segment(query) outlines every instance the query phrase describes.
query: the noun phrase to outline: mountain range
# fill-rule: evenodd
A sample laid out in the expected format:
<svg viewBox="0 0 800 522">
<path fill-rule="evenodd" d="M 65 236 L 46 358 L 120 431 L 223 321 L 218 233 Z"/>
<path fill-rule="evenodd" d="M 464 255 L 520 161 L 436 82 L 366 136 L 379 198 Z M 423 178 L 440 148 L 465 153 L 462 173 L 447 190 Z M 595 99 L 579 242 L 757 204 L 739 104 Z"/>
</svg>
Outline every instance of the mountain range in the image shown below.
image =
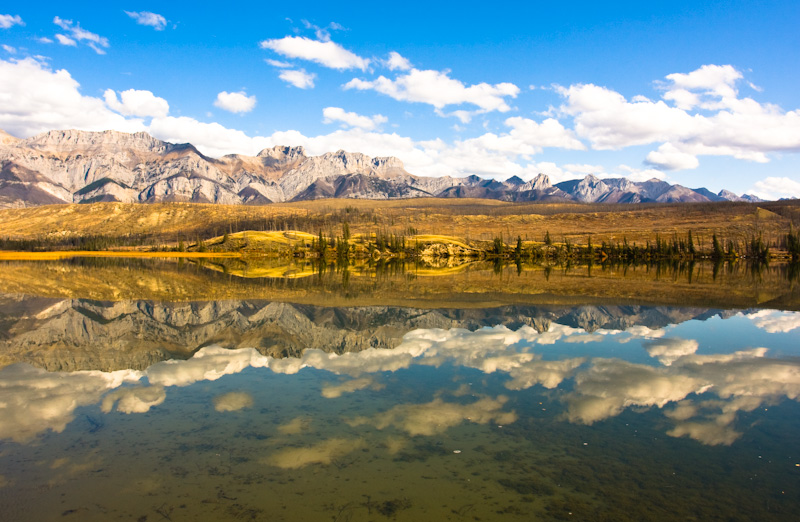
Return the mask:
<svg viewBox="0 0 800 522">
<path fill-rule="evenodd" d="M 593 175 L 553 184 L 547 175 L 541 173 L 528 182 L 515 176 L 502 181 L 472 175 L 464 178 L 416 176 L 406 171 L 402 162 L 394 157 L 374 157 L 340 150 L 318 156 L 307 156 L 303 147 L 280 146 L 264 149 L 255 156 L 232 154 L 217 158 L 206 157 L 191 144 L 175 144 L 159 140 L 143 132 L 131 134 L 114 131 L 93 132 L 72 130 L 54 130 L 23 140 L 0 131 L 0 209 L 52 204 L 106 202 L 134 202 L 147 203 L 173 201 L 230 204 L 261 204 L 331 198 L 392 199 L 428 197 L 451 198 L 486 198 L 507 201 L 614 203 L 740 201 L 760 201 L 753 195 L 738 196 L 726 189 L 716 194 L 704 188 L 692 189 L 655 179 L 636 183 L 625 178 L 599 178 Z"/>
</svg>

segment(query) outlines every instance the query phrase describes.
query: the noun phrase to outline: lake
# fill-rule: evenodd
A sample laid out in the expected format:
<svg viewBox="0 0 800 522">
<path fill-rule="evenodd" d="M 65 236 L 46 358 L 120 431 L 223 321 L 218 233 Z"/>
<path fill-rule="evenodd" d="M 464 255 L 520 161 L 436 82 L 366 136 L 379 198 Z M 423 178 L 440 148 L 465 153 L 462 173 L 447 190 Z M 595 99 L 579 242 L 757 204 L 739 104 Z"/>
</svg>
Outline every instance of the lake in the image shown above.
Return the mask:
<svg viewBox="0 0 800 522">
<path fill-rule="evenodd" d="M 800 507 L 800 299 L 795 266 L 731 264 L 550 267 L 479 264 L 435 267 L 401 264 L 325 267 L 272 261 L 71 259 L 58 261 L 0 263 L 0 512 L 4 520 L 261 520 L 396 521 L 453 520 L 795 520 Z"/>
</svg>

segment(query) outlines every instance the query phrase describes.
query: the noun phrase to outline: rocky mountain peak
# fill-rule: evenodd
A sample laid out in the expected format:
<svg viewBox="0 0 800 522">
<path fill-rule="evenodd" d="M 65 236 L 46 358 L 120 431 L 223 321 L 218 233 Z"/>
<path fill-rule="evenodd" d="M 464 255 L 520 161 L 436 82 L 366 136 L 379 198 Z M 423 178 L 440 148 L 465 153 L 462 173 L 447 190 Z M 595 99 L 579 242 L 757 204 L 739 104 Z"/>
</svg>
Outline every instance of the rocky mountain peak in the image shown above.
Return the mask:
<svg viewBox="0 0 800 522">
<path fill-rule="evenodd" d="M 580 201 L 589 202 L 593 202 L 597 201 L 610 190 L 610 187 L 599 178 L 591 174 L 589 174 L 582 179 L 577 185 L 574 192 L 575 197 Z"/>
<path fill-rule="evenodd" d="M 548 175 L 540 173 L 531 180 L 531 189 L 536 190 L 545 190 L 552 187 L 551 181 Z"/>
<path fill-rule="evenodd" d="M 0 129 L 0 145 L 7 146 L 12 146 L 22 141 L 21 139 L 11 135 Z"/>
<path fill-rule="evenodd" d="M 383 169 L 404 169 L 404 165 L 402 161 L 396 157 L 390 156 L 388 157 L 376 157 L 372 159 L 372 163 L 375 170 L 380 171 Z"/>
<path fill-rule="evenodd" d="M 717 194 L 717 195 L 722 198 L 729 201 L 744 201 L 744 199 L 743 198 L 728 190 L 724 189 Z"/>
<path fill-rule="evenodd" d="M 274 160 L 272 161 L 267 161 L 264 163 L 273 164 L 288 164 L 305 159 L 306 157 L 304 147 L 300 146 L 284 146 L 280 145 L 264 149 L 257 154 L 257 157 L 267 160 Z"/>
<path fill-rule="evenodd" d="M 101 151 L 118 152 L 125 149 L 141 152 L 150 152 L 162 154 L 168 151 L 172 148 L 170 144 L 157 139 L 144 132 L 128 133 L 110 130 L 99 132 L 72 130 L 53 130 L 35 136 L 24 141 L 25 145 L 30 148 L 55 152 L 90 152 L 95 153 Z"/>
</svg>

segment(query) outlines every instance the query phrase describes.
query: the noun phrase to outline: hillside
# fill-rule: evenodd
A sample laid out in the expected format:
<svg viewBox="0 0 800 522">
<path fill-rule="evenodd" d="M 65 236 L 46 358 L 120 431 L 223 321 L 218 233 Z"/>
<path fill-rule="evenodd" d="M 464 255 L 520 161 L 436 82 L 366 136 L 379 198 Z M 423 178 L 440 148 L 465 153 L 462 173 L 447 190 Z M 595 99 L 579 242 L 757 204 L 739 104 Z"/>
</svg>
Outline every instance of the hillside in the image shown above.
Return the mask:
<svg viewBox="0 0 800 522">
<path fill-rule="evenodd" d="M 140 245 L 143 249 L 162 245 L 174 247 L 181 241 L 188 243 L 245 230 L 300 231 L 316 235 L 321 231 L 329 236 L 340 236 L 345 222 L 353 235 L 383 233 L 407 236 L 440 235 L 459 237 L 467 241 L 489 241 L 502 236 L 510 244 L 519 236 L 526 241 L 542 241 L 547 233 L 558 243 L 586 244 L 589 239 L 596 245 L 626 241 L 642 246 L 658 237 L 669 240 L 676 236 L 685 237 L 691 231 L 699 248 L 710 249 L 713 233 L 721 240 L 745 243 L 758 234 L 771 246 L 778 246 L 793 225 L 800 223 L 800 204 L 795 201 L 759 203 L 636 204 L 567 204 L 511 203 L 482 199 L 426 199 L 391 201 L 325 200 L 254 206 L 177 203 L 141 204 L 107 203 L 56 205 L 0 210 L 0 240 L 41 241 L 43 247 L 66 247 L 71 238 L 96 236 L 119 237 L 122 245 Z"/>
</svg>

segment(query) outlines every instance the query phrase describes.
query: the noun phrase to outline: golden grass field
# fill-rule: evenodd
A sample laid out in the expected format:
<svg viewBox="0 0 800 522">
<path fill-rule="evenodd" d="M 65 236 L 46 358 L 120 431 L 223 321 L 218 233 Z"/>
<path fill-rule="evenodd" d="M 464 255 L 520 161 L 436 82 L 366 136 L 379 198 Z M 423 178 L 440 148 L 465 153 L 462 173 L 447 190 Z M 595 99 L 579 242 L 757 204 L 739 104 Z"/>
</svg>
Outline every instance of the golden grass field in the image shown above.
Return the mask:
<svg viewBox="0 0 800 522">
<path fill-rule="evenodd" d="M 57 238 L 98 235 L 113 236 L 144 235 L 164 244 L 175 245 L 179 238 L 194 241 L 198 238 L 206 240 L 224 233 L 271 228 L 300 230 L 315 236 L 321 231 L 328 235 L 341 235 L 342 221 L 347 221 L 354 237 L 381 232 L 411 236 L 444 236 L 468 244 L 502 236 L 510 245 L 518 236 L 527 241 L 541 242 L 548 231 L 555 243 L 568 240 L 573 244 L 584 245 L 590 236 L 593 243 L 627 241 L 642 245 L 658 236 L 669 240 L 676 235 L 684 238 L 690 229 L 700 248 L 710 248 L 712 235 L 745 243 L 755 234 L 761 234 L 766 242 L 777 244 L 794 223 L 800 223 L 800 207 L 796 202 L 688 204 L 606 205 L 508 203 L 491 200 L 463 199 L 423 199 L 380 201 L 351 200 L 347 199 L 274 204 L 263 206 L 233 206 L 183 203 L 137 204 L 105 203 L 44 206 L 0 211 L 0 237 L 14 239 Z M 272 240 L 284 241 L 275 235 Z"/>
</svg>

